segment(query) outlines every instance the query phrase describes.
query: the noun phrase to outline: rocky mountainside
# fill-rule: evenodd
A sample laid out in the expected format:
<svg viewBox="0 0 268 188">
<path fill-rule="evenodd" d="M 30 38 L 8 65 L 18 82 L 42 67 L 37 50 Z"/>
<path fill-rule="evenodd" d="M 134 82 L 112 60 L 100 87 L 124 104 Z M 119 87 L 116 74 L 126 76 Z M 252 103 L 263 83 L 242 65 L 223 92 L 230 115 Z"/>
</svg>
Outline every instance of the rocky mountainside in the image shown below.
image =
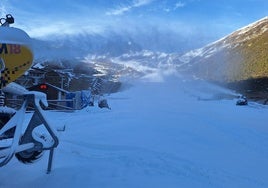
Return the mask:
<svg viewBox="0 0 268 188">
<path fill-rule="evenodd" d="M 183 63 L 179 70 L 189 73 L 189 72 L 200 78 L 224 84 L 243 91 L 266 91 L 268 87 L 268 20 L 268 16 L 236 31 L 225 37 L 200 49 L 193 50 L 183 55 L 180 59 Z"/>
<path fill-rule="evenodd" d="M 189 71 L 190 71 L 200 77 L 215 81 L 224 82 L 229 82 L 240 81 L 255 78 L 259 78 L 268 77 L 268 56 L 267 52 L 268 48 L 268 17 L 264 18 L 241 29 L 240 29 L 221 39 L 200 49 L 194 50 L 182 55 L 181 60 L 184 64 L 183 69 Z"/>
</svg>

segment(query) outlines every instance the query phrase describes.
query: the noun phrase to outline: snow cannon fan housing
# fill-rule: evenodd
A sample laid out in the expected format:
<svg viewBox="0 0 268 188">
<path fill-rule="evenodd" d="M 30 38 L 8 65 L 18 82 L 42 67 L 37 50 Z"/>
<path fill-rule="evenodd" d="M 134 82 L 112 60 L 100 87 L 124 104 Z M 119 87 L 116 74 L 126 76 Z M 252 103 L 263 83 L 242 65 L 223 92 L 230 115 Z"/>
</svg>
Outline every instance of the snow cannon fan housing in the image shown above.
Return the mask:
<svg viewBox="0 0 268 188">
<path fill-rule="evenodd" d="M 9 83 L 14 81 L 30 68 L 32 65 L 33 59 L 33 55 L 31 47 L 31 39 L 26 32 L 20 29 L 12 27 L 8 25 L 14 23 L 14 19 L 11 15 L 7 15 L 6 18 L 1 18 L 0 37 L 0 66 L 1 70 L 0 89 L 4 87 Z M 3 24 L 3 19 L 5 21 Z"/>
</svg>

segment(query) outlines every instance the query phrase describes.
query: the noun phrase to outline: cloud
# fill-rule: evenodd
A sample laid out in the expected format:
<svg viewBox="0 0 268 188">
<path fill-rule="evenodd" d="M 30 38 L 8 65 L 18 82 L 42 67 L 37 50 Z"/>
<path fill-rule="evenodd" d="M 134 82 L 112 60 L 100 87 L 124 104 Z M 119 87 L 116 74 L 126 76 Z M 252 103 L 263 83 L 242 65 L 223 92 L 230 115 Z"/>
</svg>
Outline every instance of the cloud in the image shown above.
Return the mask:
<svg viewBox="0 0 268 188">
<path fill-rule="evenodd" d="M 133 7 L 138 7 L 146 5 L 151 3 L 153 0 L 135 0 L 133 3 Z"/>
<path fill-rule="evenodd" d="M 187 5 L 183 2 L 180 1 L 178 2 L 174 4 L 175 3 L 169 4 L 165 4 L 162 9 L 163 11 L 168 13 L 173 11 L 177 11 L 176 10 L 184 7 Z"/>
<path fill-rule="evenodd" d="M 40 3 L 46 3 L 49 1 L 38 2 L 34 0 L 30 0 L 20 6 L 14 6 L 16 2 L 21 0 L 0 0 L 0 13 L 5 17 L 6 13 L 11 13 L 15 19 L 15 23 L 12 27 L 20 28 L 29 34 L 32 38 L 47 39 L 52 39 L 56 37 L 69 35 L 92 34 L 102 34 L 108 30 L 113 20 L 109 19 L 103 19 L 108 17 L 104 15 L 106 9 L 99 9 L 93 8 L 89 6 L 83 6 L 78 3 L 74 4 L 66 4 L 69 2 L 68 0 L 64 1 L 64 6 L 55 6 L 51 7 L 49 14 L 45 14 L 43 10 L 44 4 L 40 5 Z M 65 11 L 69 9 L 73 11 Z"/>
<path fill-rule="evenodd" d="M 177 2 L 175 5 L 174 10 L 178 9 L 179 8 L 185 7 L 186 4 L 182 2 Z"/>
<path fill-rule="evenodd" d="M 111 11 L 107 12 L 106 15 L 121 15 L 125 13 L 126 12 L 130 11 L 133 7 L 134 6 L 122 6 L 124 7 L 120 7 Z"/>
<path fill-rule="evenodd" d="M 152 0 L 134 0 L 130 5 L 126 5 L 120 6 L 117 8 L 113 10 L 106 12 L 106 15 L 123 15 L 125 13 L 130 11 L 131 9 L 136 8 L 150 4 L 150 3 L 154 1 Z"/>
<path fill-rule="evenodd" d="M 7 13 L 7 5 L 8 7 L 7 3 L 8 5 L 7 0 L 1 0 L 0 4 L 0 8 L 1 18 L 5 17 Z"/>
<path fill-rule="evenodd" d="M 37 19 L 32 21 L 30 24 L 25 25 L 21 25 L 20 28 L 24 29 L 31 37 L 36 38 L 53 39 L 53 36 L 57 37 L 61 36 L 70 35 L 77 35 L 86 33 L 87 34 L 100 34 L 105 32 L 105 28 L 109 26 L 107 24 L 103 22 L 102 24 L 100 20 L 84 20 L 80 21 L 74 20 L 70 20 L 70 22 L 66 22 L 65 20 L 57 20 L 53 21 L 53 24 L 49 19 L 47 20 L 43 19 L 41 24 Z"/>
<path fill-rule="evenodd" d="M 139 0 L 113 1 L 111 4 L 97 4 L 93 6 L 91 3 L 85 4 L 83 0 L 78 0 L 74 5 L 72 0 L 60 0 L 55 4 L 51 5 L 46 1 L 27 0 L 23 3 L 18 3 L 22 0 L 0 0 L 1 14 L 10 13 L 14 16 L 15 20 L 14 26 L 22 29 L 28 33 L 32 38 L 53 39 L 62 37 L 88 34 L 93 35 L 100 35 L 105 37 L 112 33 L 127 36 L 139 44 L 143 44 L 144 48 L 153 49 L 158 49 L 158 47 L 169 49 L 182 48 L 178 45 L 181 44 L 184 38 L 194 38 L 193 36 L 206 36 L 208 27 L 204 28 L 204 23 L 198 21 L 197 25 L 191 25 L 195 22 L 187 18 L 185 21 L 183 15 L 179 18 L 180 12 L 173 9 L 180 9 L 186 5 L 190 7 L 191 0 L 171 0 L 173 1 Z M 126 15 L 133 12 L 136 14 L 125 16 L 108 16 L 106 12 L 110 10 L 109 15 Z M 170 12 L 174 11 L 174 14 L 170 14 L 166 17 L 167 13 L 163 12 L 163 7 L 165 12 Z M 213 33 L 209 33 L 209 36 L 217 34 L 214 28 Z M 217 26 L 218 30 L 227 26 Z M 193 40 L 193 43 L 202 42 L 202 40 L 197 41 Z M 49 14 L 45 10 L 50 9 Z M 189 46 L 193 45 L 189 41 Z M 104 2 L 106 0 L 98 0 Z M 231 24 L 225 24 L 228 26 Z M 44 9 L 43 7 L 48 7 Z"/>
</svg>

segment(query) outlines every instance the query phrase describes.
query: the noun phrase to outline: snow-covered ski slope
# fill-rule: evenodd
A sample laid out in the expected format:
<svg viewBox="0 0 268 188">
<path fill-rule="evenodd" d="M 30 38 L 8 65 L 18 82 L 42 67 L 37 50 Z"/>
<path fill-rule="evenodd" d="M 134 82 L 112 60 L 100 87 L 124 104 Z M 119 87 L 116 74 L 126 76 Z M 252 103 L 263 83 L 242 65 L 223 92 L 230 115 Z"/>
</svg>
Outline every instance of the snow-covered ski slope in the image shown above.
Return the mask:
<svg viewBox="0 0 268 188">
<path fill-rule="evenodd" d="M 227 188 L 251 188 L 268 187 L 268 119 L 266 107 L 252 103 L 248 106 L 235 106 L 235 100 L 220 99 L 214 96 L 233 95 L 233 92 L 202 82 L 184 82 L 176 78 L 169 78 L 162 82 L 136 82 L 130 89 L 109 96 L 108 100 L 112 110 L 105 110 L 94 107 L 84 109 L 73 113 L 53 112 L 47 112 L 48 117 L 53 121 L 56 127 L 66 126 L 65 132 L 59 132 L 60 143 L 55 152 L 53 171 L 48 175 L 45 170 L 48 156 L 44 156 L 41 160 L 31 165 L 23 165 L 14 158 L 8 165 L 0 169 L 0 188 L 27 188 L 31 187 L 46 188 L 62 187 L 69 188 L 78 187 L 85 188 L 89 187 L 94 188 L 176 188 L 180 187 L 187 188 L 216 188 L 220 187 Z"/>
</svg>

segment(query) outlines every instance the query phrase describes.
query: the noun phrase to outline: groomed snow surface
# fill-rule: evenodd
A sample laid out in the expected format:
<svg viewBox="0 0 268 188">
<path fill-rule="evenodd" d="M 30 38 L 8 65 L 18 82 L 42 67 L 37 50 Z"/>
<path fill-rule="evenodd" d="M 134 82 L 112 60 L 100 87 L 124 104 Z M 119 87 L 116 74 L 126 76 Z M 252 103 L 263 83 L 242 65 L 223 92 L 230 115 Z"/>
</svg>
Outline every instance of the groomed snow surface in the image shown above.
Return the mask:
<svg viewBox="0 0 268 188">
<path fill-rule="evenodd" d="M 25 165 L 19 162 L 15 158 L 7 165 L 0 169 L 0 188 L 52 188 L 56 187 L 73 188 L 178 188 L 216 188 L 220 187 L 227 188 L 251 188 L 268 187 L 268 119 L 266 107 L 252 103 L 247 106 L 235 106 L 235 99 L 214 99 L 222 94 L 232 94 L 232 92 L 201 82 L 184 82 L 177 78 L 168 78 L 161 82 L 136 82 L 130 89 L 108 96 L 108 100 L 111 110 L 92 107 L 71 113 L 57 112 L 45 112 L 55 127 L 66 126 L 65 132 L 59 132 L 60 143 L 55 152 L 52 174 L 46 174 L 46 168 L 48 157 L 48 152 L 36 163 L 29 165 Z M 26 116 L 29 120 L 30 113 Z"/>
</svg>

